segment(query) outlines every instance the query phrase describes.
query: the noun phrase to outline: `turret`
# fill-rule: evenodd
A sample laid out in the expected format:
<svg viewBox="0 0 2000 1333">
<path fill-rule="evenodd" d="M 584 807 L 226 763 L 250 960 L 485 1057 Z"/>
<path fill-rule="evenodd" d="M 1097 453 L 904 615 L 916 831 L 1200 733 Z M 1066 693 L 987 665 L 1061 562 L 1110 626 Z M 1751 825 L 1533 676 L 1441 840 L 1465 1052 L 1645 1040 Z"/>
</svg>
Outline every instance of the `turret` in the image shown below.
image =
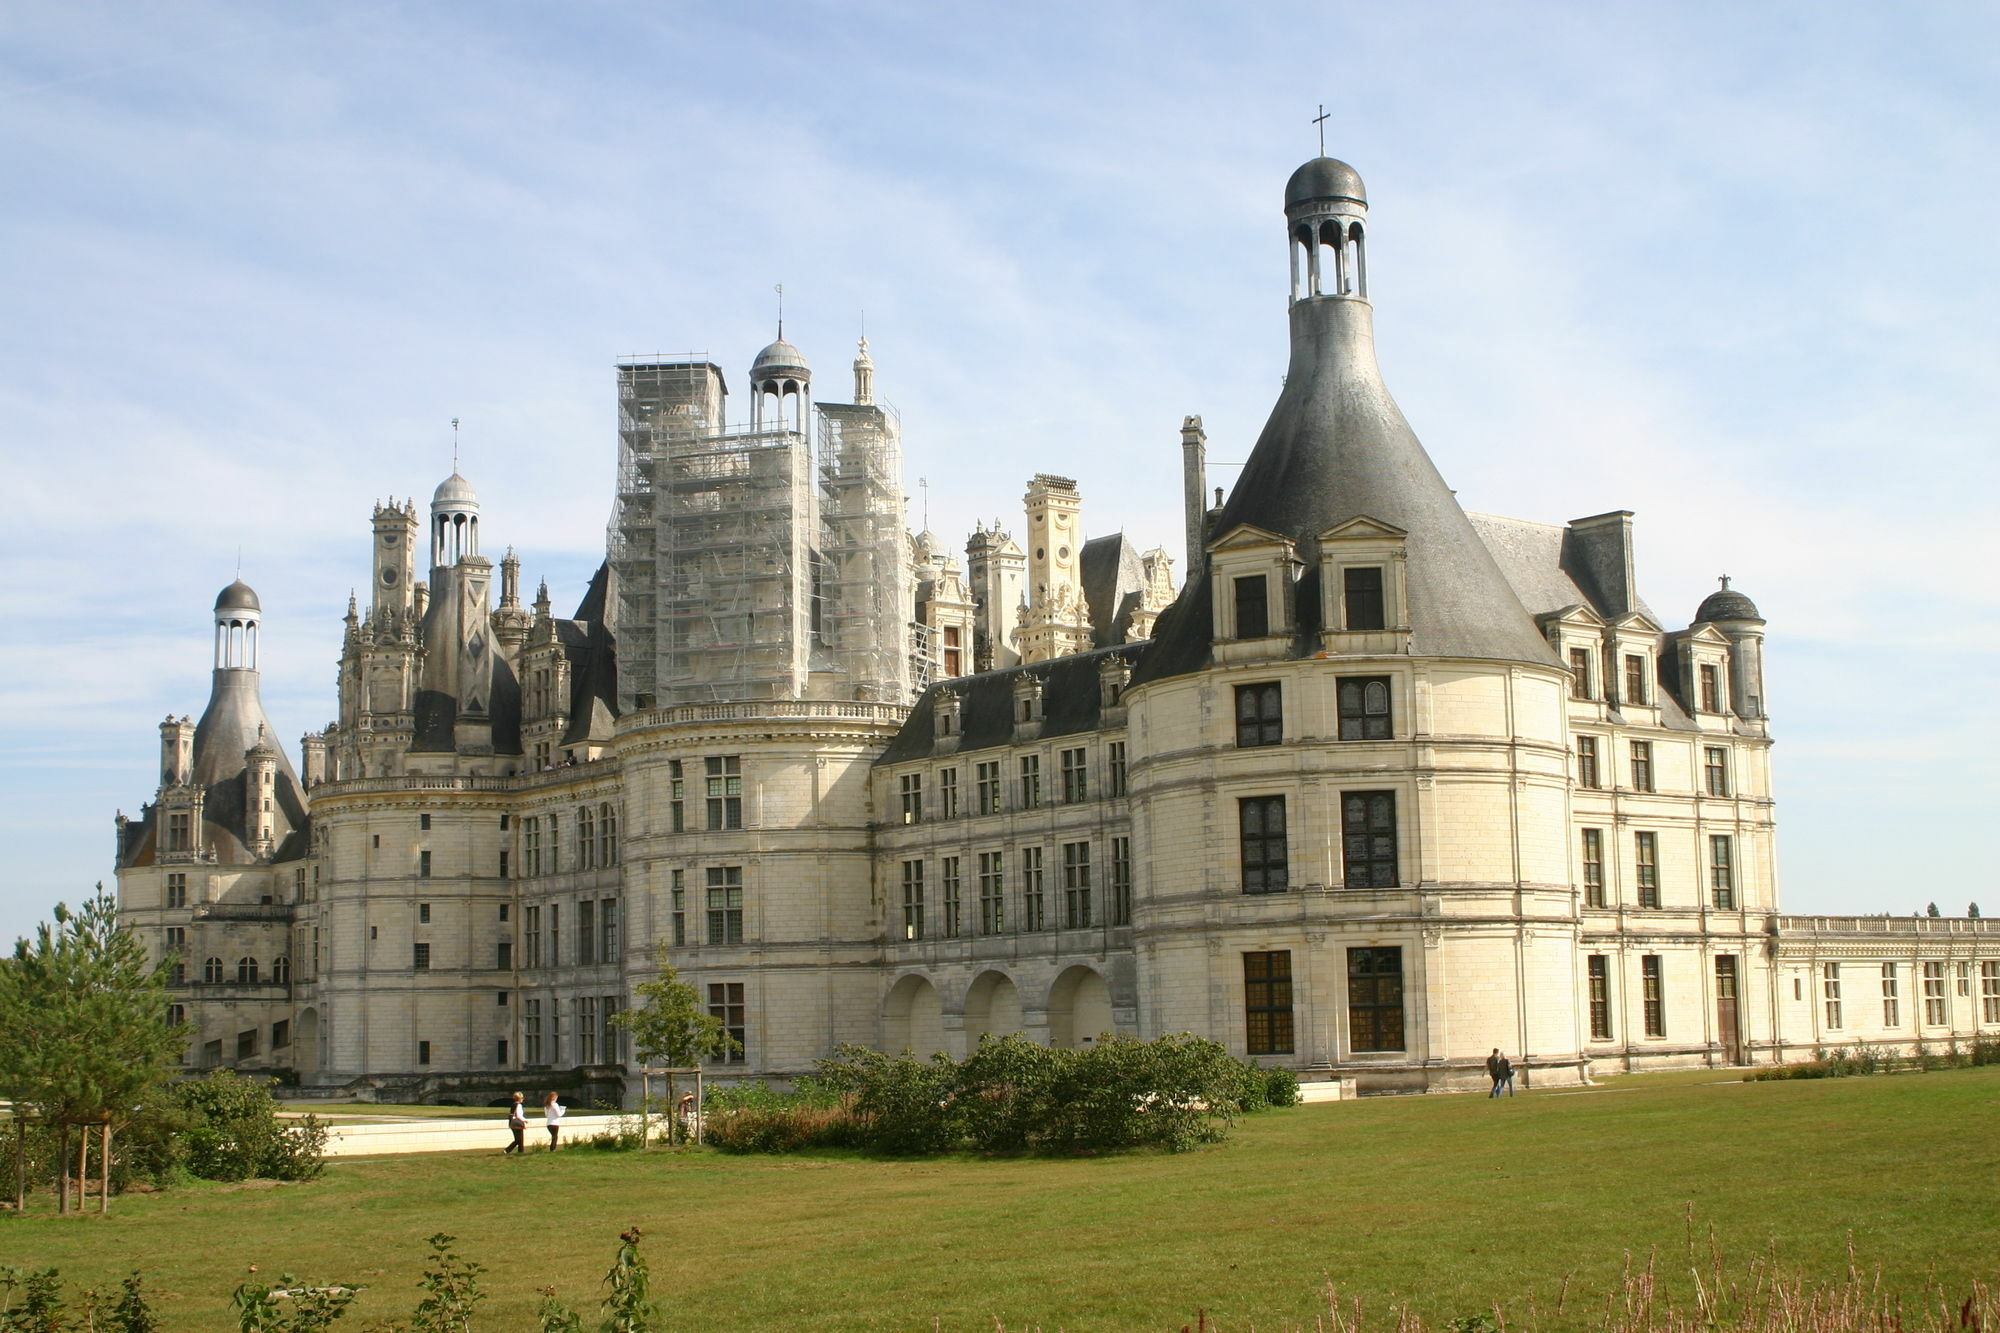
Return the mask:
<svg viewBox="0 0 2000 1333">
<path fill-rule="evenodd" d="M 161 788 L 183 785 L 192 779 L 195 727 L 185 715 L 177 719 L 170 715 L 160 724 L 161 740 Z"/>
<path fill-rule="evenodd" d="M 859 405 L 873 405 L 873 365 L 865 336 L 859 339 L 858 353 L 853 363 L 854 381 L 854 404 Z"/>
<path fill-rule="evenodd" d="M 260 723 L 257 741 L 244 754 L 244 840 L 247 850 L 259 860 L 268 860 L 276 845 L 276 828 L 277 810 L 276 778 L 280 756 Z"/>
<path fill-rule="evenodd" d="M 432 542 L 432 571 L 458 564 L 462 557 L 478 556 L 479 503 L 474 489 L 464 477 L 455 472 L 436 488 L 431 506 Z"/>
<path fill-rule="evenodd" d="M 983 671 L 1014 666 L 1021 659 L 1012 642 L 1012 633 L 1025 586 L 1026 559 L 1020 548 L 997 520 L 991 529 L 979 524 L 966 544 L 968 585 L 976 610 L 975 649 L 975 670 Z"/>
<path fill-rule="evenodd" d="M 810 405 L 810 371 L 800 350 L 784 340 L 781 326 L 778 340 L 762 349 L 754 361 L 749 375 L 752 397 L 752 424 L 754 428 L 806 432 Z"/>
<path fill-rule="evenodd" d="M 1732 711 L 1740 718 L 1759 721 L 1766 719 L 1762 661 L 1763 632 L 1766 623 L 1751 598 L 1730 586 L 1730 578 L 1722 576 L 1719 588 L 1702 602 L 1695 616 L 1695 623 L 1711 623 L 1731 641 L 1730 674 Z"/>
<path fill-rule="evenodd" d="M 1023 662 L 1041 661 L 1085 650 L 1091 645 L 1091 621 L 1082 591 L 1080 495 L 1073 479 L 1038 473 L 1032 480 L 1026 496 L 1029 604 L 1016 641 Z"/>
</svg>

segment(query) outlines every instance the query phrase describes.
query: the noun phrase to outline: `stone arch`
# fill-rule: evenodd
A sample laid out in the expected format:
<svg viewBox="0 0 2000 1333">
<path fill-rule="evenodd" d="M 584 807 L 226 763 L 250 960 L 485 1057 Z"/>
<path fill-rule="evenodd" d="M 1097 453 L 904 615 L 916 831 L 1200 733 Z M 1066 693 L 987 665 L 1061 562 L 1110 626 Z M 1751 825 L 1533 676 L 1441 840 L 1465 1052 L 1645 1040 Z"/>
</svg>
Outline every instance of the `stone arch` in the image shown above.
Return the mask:
<svg viewBox="0 0 2000 1333">
<path fill-rule="evenodd" d="M 298 1016 L 293 1035 L 293 1054 L 295 1069 L 302 1075 L 317 1071 L 319 1064 L 320 1025 L 319 1016 L 315 1008 L 306 1008 Z"/>
<path fill-rule="evenodd" d="M 922 1058 L 945 1049 L 942 998 L 934 985 L 922 975 L 910 974 L 900 978 L 888 992 L 883 1008 L 883 1050 L 892 1055 L 907 1050 Z"/>
<path fill-rule="evenodd" d="M 1047 1008 L 1049 1044 L 1055 1047 L 1074 1048 L 1094 1044 L 1101 1035 L 1115 1030 L 1109 987 L 1103 976 L 1089 966 L 1076 965 L 1060 974 L 1051 988 Z"/>
<path fill-rule="evenodd" d="M 1022 1031 L 1021 1003 L 1018 990 L 1012 979 L 998 971 L 988 971 L 979 975 L 967 990 L 964 1007 L 964 1031 L 968 1050 L 975 1048 L 982 1035 L 1004 1036 Z"/>
</svg>

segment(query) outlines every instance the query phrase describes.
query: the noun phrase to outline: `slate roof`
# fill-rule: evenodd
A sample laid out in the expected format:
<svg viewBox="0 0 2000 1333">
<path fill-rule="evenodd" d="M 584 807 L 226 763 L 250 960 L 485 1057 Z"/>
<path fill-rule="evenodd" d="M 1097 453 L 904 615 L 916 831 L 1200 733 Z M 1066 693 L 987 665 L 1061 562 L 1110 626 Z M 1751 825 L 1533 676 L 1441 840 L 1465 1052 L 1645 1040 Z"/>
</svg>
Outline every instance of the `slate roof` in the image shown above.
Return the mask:
<svg viewBox="0 0 2000 1333">
<path fill-rule="evenodd" d="M 947 690 L 961 697 L 959 753 L 1014 743 L 1013 707 L 1015 682 L 1026 673 L 1042 677 L 1045 715 L 1037 735 L 1043 739 L 1088 733 L 1105 727 L 1098 670 L 1104 661 L 1122 655 L 1133 656 L 1144 651 L 1144 642 L 1092 650 L 1043 662 L 950 679 L 931 686 L 921 695 L 899 733 L 874 763 L 884 766 L 930 757 L 934 750 L 936 700 Z"/>
</svg>

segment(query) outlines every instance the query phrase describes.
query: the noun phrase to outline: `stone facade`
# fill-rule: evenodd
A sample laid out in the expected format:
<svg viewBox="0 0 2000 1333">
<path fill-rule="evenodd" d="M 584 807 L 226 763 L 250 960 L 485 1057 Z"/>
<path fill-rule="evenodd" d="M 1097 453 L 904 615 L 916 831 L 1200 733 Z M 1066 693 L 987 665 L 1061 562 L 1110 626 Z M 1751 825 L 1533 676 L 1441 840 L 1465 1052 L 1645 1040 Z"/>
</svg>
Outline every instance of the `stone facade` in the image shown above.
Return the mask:
<svg viewBox="0 0 2000 1333">
<path fill-rule="evenodd" d="M 1106 1034 L 1204 1033 L 1255 1059 L 1387 1091 L 1476 1086 L 1495 1047 L 1545 1082 L 1637 1067 L 1777 1061 L 1838 1044 L 1944 1042 L 2000 1033 L 2000 938 L 1981 919 L 1792 918 L 1779 914 L 1761 615 L 1725 585 L 1679 629 L 1640 598 L 1626 510 L 1550 525 L 1463 512 L 1379 380 L 1367 288 L 1365 192 L 1352 168 L 1322 157 L 1287 185 L 1292 361 L 1284 390 L 1232 493 L 1208 507 L 1201 419 L 1182 423 L 1188 577 L 1176 593 L 1167 552 L 1083 532 L 1086 504 L 1074 481 L 1041 473 L 1029 483 L 1019 543 L 996 522 L 971 534 L 964 561 L 904 523 L 897 417 L 879 401 L 864 344 L 851 403 L 812 403 L 805 356 L 780 337 L 752 363 L 750 424 L 729 425 L 723 371 L 701 358 L 620 365 L 619 481 L 605 563 L 573 615 L 520 601 L 518 560 L 481 557 L 479 501 L 461 476 L 439 486 L 427 516 L 393 499 L 370 515 L 372 596 L 346 613 L 336 721 L 303 742 L 303 783 L 270 739 L 256 691 L 257 597 L 239 582 L 218 598 L 215 694 L 199 725 L 167 719 L 156 799 L 119 829 L 118 879 L 126 919 L 170 965 L 193 1065 L 296 1070 L 302 1082 L 466 1099 L 526 1080 L 629 1091 L 627 1052 L 609 1025 L 661 945 L 746 1049 L 718 1073 L 787 1078 L 841 1042 L 962 1054 L 989 1032 L 1077 1046 Z"/>
</svg>

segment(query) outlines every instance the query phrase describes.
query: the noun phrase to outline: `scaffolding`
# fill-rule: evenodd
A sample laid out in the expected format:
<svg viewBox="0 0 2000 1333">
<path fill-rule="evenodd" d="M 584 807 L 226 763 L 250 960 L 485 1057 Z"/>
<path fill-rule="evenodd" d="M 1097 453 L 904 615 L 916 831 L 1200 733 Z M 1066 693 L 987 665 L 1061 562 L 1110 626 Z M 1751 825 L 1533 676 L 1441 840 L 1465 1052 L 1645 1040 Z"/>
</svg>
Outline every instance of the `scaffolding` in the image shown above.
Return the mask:
<svg viewBox="0 0 2000 1333">
<path fill-rule="evenodd" d="M 901 487 L 900 420 L 892 407 L 873 404 L 820 404 L 820 480 L 824 509 L 821 536 L 819 632 L 847 698 L 903 704 L 911 698 L 913 682 L 907 631 L 912 617 L 911 575 L 904 550 L 905 518 Z"/>
</svg>

